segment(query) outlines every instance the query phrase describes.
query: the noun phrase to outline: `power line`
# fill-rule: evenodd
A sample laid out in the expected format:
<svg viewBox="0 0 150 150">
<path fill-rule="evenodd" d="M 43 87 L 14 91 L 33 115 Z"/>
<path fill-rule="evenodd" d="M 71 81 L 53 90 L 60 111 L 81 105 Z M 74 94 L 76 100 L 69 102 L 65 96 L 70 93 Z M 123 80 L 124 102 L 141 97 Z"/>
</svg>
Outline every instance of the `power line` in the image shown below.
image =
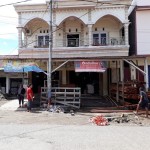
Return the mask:
<svg viewBox="0 0 150 150">
<path fill-rule="evenodd" d="M 86 15 L 90 12 L 95 11 L 93 10 L 89 9 L 91 10 L 89 10 L 84 14 L 79 17 L 80 18 L 75 18 L 76 20 L 81 18 Z M 51 33 L 53 33 L 59 30 L 63 30 L 63 27 L 60 27 L 58 28 L 54 31 Z M 27 46 L 34 43 L 35 42 L 39 41 L 37 40 L 35 40 L 31 42 L 26 45 Z M 56 27 L 59 27 L 57 25 L 52 22 Z M 98 4 L 97 2 L 95 6 L 99 5 Z M 81 40 L 80 38 L 80 42 L 84 42 Z M 101 3 L 100 5 L 102 5 Z M 67 33 L 66 31 L 65 33 Z M 47 35 L 49 35 L 48 33 Z M 19 53 L 21 53 L 20 51 Z M 50 31 L 49 30 L 49 32 L 50 32 Z M 22 50 L 22 52 L 23 52 L 23 51 Z"/>
<path fill-rule="evenodd" d="M 10 51 L 8 55 L 10 55 L 12 53 L 17 49 L 18 49 L 18 46 L 15 48 L 11 51 Z M 43 18 L 46 12 L 47 12 L 48 6 L 47 6 L 45 10 L 43 15 L 42 16 Z M 35 41 L 33 41 L 26 45 L 26 46 L 31 44 L 37 41 L 36 39 Z M 35 30 L 32 34 L 36 32 L 36 31 L 41 28 L 43 27 L 39 27 L 39 28 Z M 23 18 L 23 19 L 27 20 L 31 20 L 29 19 Z M 10 17 L 13 18 L 18 18 L 16 17 Z M 20 47 L 23 48 L 25 46 Z M 3 15 L 2 17 L 4 17 Z M 7 17 L 9 17 L 8 15 Z M 20 51 L 19 53 L 21 53 Z M 43 12 L 42 11 L 42 13 L 43 13 Z M 22 51 L 23 53 L 23 50 Z"/>
<path fill-rule="evenodd" d="M 0 5 L 0 7 L 4 7 L 5 6 L 17 4 L 25 2 L 31 1 L 33 0 L 23 0 L 25 1 L 14 2 L 16 3 L 11 3 Z"/>
<path fill-rule="evenodd" d="M 101 3 L 103 6 L 103 4 L 112 5 L 120 5 L 123 6 L 121 5 L 128 6 L 136 6 L 136 5 L 121 3 L 115 3 L 114 1 L 110 2 L 104 1 L 100 1 L 96 0 L 98 1 L 84 0 L 76 0 L 72 2 L 78 1 L 76 2 L 89 2 L 97 4 L 97 3 Z M 67 5 L 62 5 L 62 4 L 59 6 L 69 6 Z M 57 3 L 61 2 L 58 0 L 54 2 L 59 2 Z M 64 2 L 71 2 L 69 0 L 67 1 Z M 73 5 L 76 6 L 78 5 Z M 84 5 L 86 5 L 85 3 Z M 88 5 L 88 4 L 87 3 L 87 5 Z"/>
<path fill-rule="evenodd" d="M 15 23 L 3 22 L 0 21 L 0 24 L 6 24 L 17 25 Z"/>
<path fill-rule="evenodd" d="M 1 33 L 0 35 L 4 35 L 13 34 L 18 34 L 16 33 Z"/>
<path fill-rule="evenodd" d="M 133 6 L 137 6 L 135 5 L 129 5 L 121 3 L 117 3 L 113 4 L 115 3 L 105 2 L 92 1 L 88 0 L 76 0 L 74 1 L 81 2 L 79 1 L 83 2 L 81 1 L 85 2 L 89 2 L 93 3 L 98 4 L 98 3 L 102 5 L 106 4 L 113 5 L 120 5 Z M 0 14 L 0 17 L 12 18 L 16 18 L 18 17 L 5 16 L 1 16 Z M 11 4 L 0 5 L 0 7 L 3 6 L 4 6 L 7 5 L 5 6 L 9 5 L 13 5 L 14 3 L 9 3 Z M 17 3 L 19 3 L 31 1 L 33 0 L 27 0 L 26 1 L 16 2 Z M 54 1 L 55 4 L 61 1 Z M 31 19 L 21 18 L 25 20 L 29 20 Z M 68 6 L 66 5 L 59 5 L 62 6 Z M 67 2 L 71 2 L 69 1 L 64 1 Z M 85 4 L 84 5 L 85 7 Z M 57 6 L 58 8 L 58 5 Z M 75 5 L 74 4 L 74 6 L 75 6 Z M 76 6 L 77 6 L 77 5 L 76 4 Z M 48 7 L 47 6 L 47 8 L 48 8 Z M 45 12 L 46 12 L 46 11 L 45 10 Z M 9 23 L 8 22 L 8 24 L 9 24 Z M 10 22 L 10 24 L 11 24 L 11 23 Z"/>
<path fill-rule="evenodd" d="M 90 10 L 78 18 L 76 18 L 76 20 L 81 18 L 90 12 L 94 11 L 92 9 Z M 57 30 L 62 30 L 63 27 L 60 27 L 56 29 L 55 31 L 52 32 L 56 32 Z M 27 46 L 37 41 L 37 40 L 36 40 L 26 45 Z M 98 6 L 98 2 L 94 2 L 94 3 L 96 3 L 95 7 Z M 87 0 L 79 0 L 79 1 L 87 1 Z M 45 11 L 44 14 L 46 13 L 48 6 Z M 102 6 L 104 3 L 100 3 Z M 58 27 L 56 24 L 53 23 L 57 27 Z M 88 2 L 93 2 L 93 1 L 88 1 Z M 26 19 L 26 20 L 30 20 L 30 19 Z M 25 18 L 22 18 L 22 19 L 25 19 Z M 34 31 L 35 32 L 38 30 Z M 64 32 L 67 33 L 67 32 Z M 78 1 L 78 0 L 77 0 Z M 68 1 L 69 2 L 69 1 Z M 42 28 L 42 27 L 41 27 Z M 38 28 L 39 29 L 39 28 Z M 50 32 L 50 31 L 49 31 Z M 81 41 L 81 40 L 80 41 Z"/>
</svg>

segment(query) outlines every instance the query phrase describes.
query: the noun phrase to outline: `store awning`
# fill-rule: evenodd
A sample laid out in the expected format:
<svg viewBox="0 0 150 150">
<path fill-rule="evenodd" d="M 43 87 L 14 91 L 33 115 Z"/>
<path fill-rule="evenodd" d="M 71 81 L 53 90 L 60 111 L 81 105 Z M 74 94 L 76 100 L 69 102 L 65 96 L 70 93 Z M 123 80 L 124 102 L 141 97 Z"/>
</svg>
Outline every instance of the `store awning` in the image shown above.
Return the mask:
<svg viewBox="0 0 150 150">
<path fill-rule="evenodd" d="M 25 62 L 18 60 L 6 60 L 8 61 L 4 60 L 2 64 L 4 66 L 0 66 L 4 69 L 4 72 L 28 72 L 32 71 L 37 72 L 45 72 L 40 68 L 38 66 L 35 62 Z"/>
<path fill-rule="evenodd" d="M 17 66 L 6 65 L 4 68 L 4 72 L 32 72 L 30 71 L 39 72 L 45 72 L 37 66 L 35 65 L 29 65 L 21 66 L 15 67 Z"/>
<path fill-rule="evenodd" d="M 106 63 L 103 61 L 76 61 L 75 64 L 75 72 L 105 72 L 106 70 Z"/>
</svg>

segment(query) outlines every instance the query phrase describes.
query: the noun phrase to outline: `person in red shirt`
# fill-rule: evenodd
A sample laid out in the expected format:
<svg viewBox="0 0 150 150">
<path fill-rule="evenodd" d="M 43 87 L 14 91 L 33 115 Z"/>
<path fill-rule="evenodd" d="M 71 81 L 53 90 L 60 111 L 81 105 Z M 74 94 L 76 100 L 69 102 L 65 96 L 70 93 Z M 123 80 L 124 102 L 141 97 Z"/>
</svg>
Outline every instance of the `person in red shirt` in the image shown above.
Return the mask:
<svg viewBox="0 0 150 150">
<path fill-rule="evenodd" d="M 32 88 L 32 84 L 29 84 L 27 90 L 27 97 L 28 101 L 27 106 L 27 111 L 30 112 L 31 112 L 32 106 L 32 102 L 34 97 Z"/>
</svg>

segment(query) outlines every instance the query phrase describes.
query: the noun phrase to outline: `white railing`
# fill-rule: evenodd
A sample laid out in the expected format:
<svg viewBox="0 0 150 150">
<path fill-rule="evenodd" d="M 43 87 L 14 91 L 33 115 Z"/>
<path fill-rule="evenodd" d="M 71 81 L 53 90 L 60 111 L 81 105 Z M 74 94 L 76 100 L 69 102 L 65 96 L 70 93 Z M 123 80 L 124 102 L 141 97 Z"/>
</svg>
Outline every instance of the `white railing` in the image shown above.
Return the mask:
<svg viewBox="0 0 150 150">
<path fill-rule="evenodd" d="M 80 104 L 81 92 L 81 88 L 75 87 L 77 88 L 63 87 L 53 87 L 51 91 L 52 95 L 52 102 L 56 104 L 56 103 L 67 106 L 76 108 L 80 108 Z M 41 96 L 40 103 L 41 107 L 45 102 L 46 104 L 48 99 L 47 96 L 48 98 L 47 93 L 47 87 L 42 87 L 41 90 Z"/>
<path fill-rule="evenodd" d="M 53 41 L 53 46 L 56 47 L 82 47 L 89 46 L 89 40 L 86 38 L 82 39 L 84 40 L 80 39 L 68 39 L 70 40 L 64 39 L 66 40 L 62 39 L 58 39 L 55 41 Z M 105 38 L 106 37 L 99 39 L 94 38 L 91 43 L 92 43 L 92 46 L 112 46 L 121 45 L 125 45 L 125 41 L 123 37 L 113 37 Z M 47 42 L 44 44 L 45 43 L 41 41 L 39 42 L 35 40 L 30 40 L 26 41 L 22 41 L 22 48 L 47 48 L 49 47 L 49 43 Z"/>
</svg>

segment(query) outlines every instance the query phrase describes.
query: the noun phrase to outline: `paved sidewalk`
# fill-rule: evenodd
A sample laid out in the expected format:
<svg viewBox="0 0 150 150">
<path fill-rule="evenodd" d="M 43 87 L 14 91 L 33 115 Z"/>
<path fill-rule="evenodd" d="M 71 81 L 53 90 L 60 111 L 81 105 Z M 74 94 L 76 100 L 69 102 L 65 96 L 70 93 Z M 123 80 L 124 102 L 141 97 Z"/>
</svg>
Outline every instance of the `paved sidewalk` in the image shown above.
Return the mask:
<svg viewBox="0 0 150 150">
<path fill-rule="evenodd" d="M 14 100 L 8 101 L 7 103 L 3 104 L 0 108 L 0 110 L 12 110 L 14 111 L 20 109 L 22 110 L 27 108 L 19 108 L 18 109 L 19 105 L 18 99 L 16 99 Z M 26 104 L 27 100 L 27 99 L 25 99 L 24 101 Z"/>
</svg>

